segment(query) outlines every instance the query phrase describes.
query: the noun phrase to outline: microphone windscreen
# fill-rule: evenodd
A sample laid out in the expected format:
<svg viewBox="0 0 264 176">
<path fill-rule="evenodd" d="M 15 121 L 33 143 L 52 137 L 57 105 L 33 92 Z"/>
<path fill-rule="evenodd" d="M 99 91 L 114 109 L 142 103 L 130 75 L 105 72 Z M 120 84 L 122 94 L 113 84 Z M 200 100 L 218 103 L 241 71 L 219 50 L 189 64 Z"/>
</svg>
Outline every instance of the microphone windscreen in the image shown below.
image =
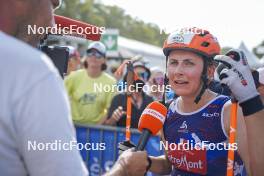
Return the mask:
<svg viewBox="0 0 264 176">
<path fill-rule="evenodd" d="M 164 105 L 157 101 L 153 101 L 155 102 L 150 103 L 144 110 L 140 118 L 138 126 L 138 128 L 141 132 L 143 129 L 147 129 L 153 134 L 151 135 L 155 135 L 162 129 L 167 113 L 167 109 Z"/>
<path fill-rule="evenodd" d="M 96 26 L 79 21 L 75 20 L 65 17 L 57 15 L 54 15 L 55 23 L 59 27 L 63 29 L 68 29 L 68 31 L 71 30 L 80 37 L 90 40 L 96 41 L 100 40 L 101 34 L 104 31 L 100 31 L 100 28 Z M 69 35 L 74 35 L 72 34 L 71 34 Z"/>
</svg>

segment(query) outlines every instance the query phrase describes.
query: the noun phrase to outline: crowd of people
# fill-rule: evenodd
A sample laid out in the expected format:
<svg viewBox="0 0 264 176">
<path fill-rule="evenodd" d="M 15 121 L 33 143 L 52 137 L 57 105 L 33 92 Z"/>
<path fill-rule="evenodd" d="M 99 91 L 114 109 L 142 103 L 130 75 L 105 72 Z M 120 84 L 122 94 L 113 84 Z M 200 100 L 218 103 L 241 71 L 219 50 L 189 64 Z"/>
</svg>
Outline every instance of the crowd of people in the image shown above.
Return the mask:
<svg viewBox="0 0 264 176">
<path fill-rule="evenodd" d="M 106 72 L 107 67 L 106 48 L 102 42 L 91 42 L 82 60 L 76 48 L 70 47 L 70 56 L 67 75 L 63 81 L 49 58 L 37 49 L 37 45 L 44 36 L 40 34 L 32 35 L 26 35 L 26 25 L 53 26 L 53 12 L 62 2 L 58 0 L 32 0 L 18 1 L 14 0 L 4 1 L 0 0 L 0 51 L 1 55 L 0 74 L 0 168 L 1 175 L 13 176 L 18 175 L 89 175 L 77 149 L 57 151 L 48 150 L 44 151 L 32 151 L 28 149 L 28 141 L 43 143 L 59 140 L 66 143 L 76 139 L 73 123 L 94 125 L 98 124 L 125 127 L 126 119 L 126 104 L 127 98 L 126 91 L 120 92 L 116 89 L 107 89 L 110 91 L 101 91 L 95 90 L 95 85 L 112 88 L 118 85 L 127 85 L 129 75 L 125 72 L 119 81 L 112 75 Z M 243 52 L 239 50 L 231 50 L 224 55 L 219 54 L 221 48 L 215 37 L 209 31 L 197 29 L 203 33 L 171 33 L 164 43 L 163 50 L 166 61 L 166 68 L 148 68 L 145 63 L 139 60 L 133 61 L 133 79 L 134 91 L 131 95 L 132 101 L 131 127 L 136 128 L 142 112 L 148 104 L 155 100 L 160 101 L 168 106 L 168 112 L 163 128 L 160 133 L 163 143 L 176 144 L 192 142 L 198 144 L 205 141 L 215 144 L 228 144 L 230 130 L 230 114 L 232 110 L 232 101 L 239 104 L 237 115 L 237 133 L 236 142 L 239 149 L 235 151 L 234 168 L 234 175 L 261 175 L 264 171 L 264 142 L 263 138 L 264 114 L 263 106 L 264 94 L 264 67 L 257 70 L 257 76 L 253 77 Z M 187 150 L 174 150 L 169 146 L 161 157 L 147 156 L 146 151 L 134 151 L 130 149 L 124 152 L 119 158 L 113 167 L 106 175 L 110 176 L 137 175 L 144 175 L 147 170 L 158 174 L 185 175 L 226 175 L 228 150 L 210 150 L 206 148 Z M 170 85 L 173 98 L 164 102 L 163 89 L 158 89 L 165 85 Z M 144 91 L 143 85 L 156 87 L 150 91 Z M 213 78 L 217 74 L 218 82 Z"/>
<path fill-rule="evenodd" d="M 86 53 L 81 62 L 77 49 L 69 46 L 71 52 L 69 62 L 68 69 L 68 73 L 64 80 L 71 104 L 73 121 L 77 124 L 88 124 L 92 125 L 96 124 L 103 125 L 108 125 L 122 127 L 126 127 L 126 113 L 127 109 L 126 105 L 127 99 L 127 89 L 124 88 L 126 84 L 126 78 L 127 74 L 125 73 L 120 77 L 116 77 L 113 73 L 105 71 L 107 67 L 106 56 L 106 50 L 104 44 L 100 42 L 92 42 L 87 48 Z M 165 73 L 161 68 L 157 67 L 150 68 L 142 61 L 133 62 L 134 72 L 137 76 L 135 80 L 135 84 L 137 79 L 143 82 L 143 85 L 138 87 L 138 89 L 132 93 L 132 116 L 131 127 L 136 129 L 141 114 L 148 104 L 153 101 L 161 101 L 163 100 Z M 219 75 L 221 73 L 217 73 L 217 64 L 213 61 L 210 66 L 213 74 L 208 79 L 208 88 L 215 93 L 228 96 L 231 96 L 231 91 L 227 86 L 223 86 L 218 78 L 215 79 L 215 75 Z M 261 95 L 264 95 L 261 82 L 263 78 L 263 69 L 261 68 L 256 71 L 259 72 L 259 85 L 258 90 Z M 165 93 L 170 95 L 171 98 L 167 98 L 167 106 L 175 98 L 180 96 L 171 89 Z M 112 88 L 107 91 L 104 89 L 97 90 L 99 85 L 103 87 L 107 85 Z M 223 67 L 224 66 L 219 66 L 218 71 Z M 115 84 L 117 89 L 113 88 Z M 123 61 L 127 62 L 128 60 Z"/>
<path fill-rule="evenodd" d="M 240 50 L 233 50 L 226 54 L 235 54 L 239 62 L 235 63 L 225 56 L 220 55 L 220 44 L 215 40 L 213 35 L 208 32 L 206 40 L 202 36 L 198 36 L 191 42 L 185 45 L 177 41 L 177 34 L 171 34 L 165 42 L 163 50 L 167 60 L 167 75 L 171 89 L 174 93 L 173 99 L 167 102 L 169 111 L 161 134 L 163 142 L 176 143 L 192 141 L 212 141 L 215 143 L 224 143 L 228 142 L 230 126 L 231 96 L 236 97 L 241 106 L 238 111 L 237 143 L 238 149 L 235 153 L 235 164 L 234 171 L 235 175 L 246 175 L 254 172 L 250 166 L 250 157 L 248 137 L 244 118 L 247 118 L 263 108 L 263 103 L 259 100 L 264 98 L 264 94 L 263 90 L 264 84 L 264 67 L 256 70 L 258 75 L 253 77 L 245 76 L 249 79 L 247 84 L 258 82 L 257 87 L 253 86 L 247 88 L 241 85 L 241 80 L 237 79 L 232 72 L 222 65 L 218 67 L 219 62 L 226 63 L 230 63 L 242 70 L 243 65 L 242 61 L 244 56 Z M 226 171 L 226 162 L 227 150 L 199 151 L 194 149 L 192 154 L 184 150 L 176 153 L 169 148 L 166 151 L 164 156 L 158 157 L 151 157 L 152 163 L 151 171 L 159 174 L 184 175 L 189 173 L 213 175 L 225 175 Z M 135 77 L 134 84 L 139 80 L 143 85 L 135 89 L 137 90 L 131 94 L 132 100 L 131 128 L 137 128 L 139 119 L 143 111 L 147 105 L 155 100 L 162 101 L 164 90 L 160 89 L 165 83 L 166 79 L 164 73 L 159 67 L 149 68 L 142 62 L 136 60 L 133 64 Z M 102 91 L 100 94 L 106 96 L 103 100 L 108 102 L 107 106 L 103 106 L 107 112 L 100 122 L 90 124 L 112 125 L 122 127 L 126 127 L 127 97 L 127 92 L 121 92 L 123 93 L 113 92 L 110 99 Z M 185 157 L 193 162 L 200 162 L 207 167 L 202 167 L 190 169 L 187 165 L 183 165 L 177 161 L 177 158 Z M 112 84 L 126 85 L 127 81 L 127 74 L 117 80 L 112 79 Z M 69 92 L 69 86 L 68 82 L 69 78 L 73 80 L 73 75 L 81 71 L 79 70 L 65 78 L 65 82 Z M 95 113 L 93 107 L 84 107 L 87 117 L 90 116 L 90 112 Z M 75 121 L 76 115 L 74 111 L 83 111 L 72 104 L 73 114 L 73 120 Z M 99 56 L 99 49 L 94 48 L 94 53 L 98 52 L 99 57 L 93 56 L 97 60 L 103 59 L 105 53 Z M 93 81 L 83 79 L 86 88 L 93 85 Z M 207 48 L 201 48 L 202 42 L 208 42 L 210 46 Z M 149 91 L 144 91 L 143 86 L 151 86 L 156 85 Z M 188 130 L 183 131 L 174 129 L 180 129 L 184 125 L 188 126 Z M 85 75 L 89 77 L 89 67 L 85 66 L 86 70 Z M 91 46 L 99 42 L 94 42 L 87 49 L 88 56 Z M 211 114 L 218 114 L 218 116 L 210 119 Z M 73 91 L 69 94 L 72 100 L 72 95 L 77 94 Z M 79 95 L 79 97 L 85 96 L 86 91 Z M 81 99 L 76 99 L 75 102 L 82 103 Z M 192 158 L 192 155 L 200 156 L 195 159 Z M 103 112 L 102 109 L 97 108 L 96 111 Z M 200 118 L 204 116 L 205 113 L 208 118 Z M 103 70 L 99 68 L 101 74 L 103 74 Z M 245 74 L 251 74 L 252 70 Z M 225 75 L 224 79 L 219 75 Z M 188 36 L 183 36 L 183 38 L 188 38 Z M 218 79 L 214 79 L 216 74 Z M 106 62 L 100 62 L 102 65 Z M 261 137 L 260 133 L 257 137 Z"/>
<path fill-rule="evenodd" d="M 108 125 L 122 127 L 126 127 L 126 110 L 127 94 L 125 86 L 127 85 L 126 79 L 127 75 L 126 73 L 117 80 L 115 76 L 106 72 L 107 65 L 106 60 L 106 49 L 103 43 L 99 42 L 92 42 L 87 49 L 81 63 L 78 58 L 81 57 L 77 54 L 77 58 L 74 54 L 69 60 L 68 69 L 68 73 L 65 77 L 64 81 L 69 97 L 71 105 L 73 122 L 77 124 L 87 125 L 92 125 L 96 124 L 101 125 Z M 131 127 L 133 128 L 137 128 L 139 119 L 143 111 L 148 104 L 155 100 L 161 101 L 163 96 L 164 72 L 158 67 L 149 69 L 143 61 L 137 61 L 133 63 L 134 74 L 136 75 L 135 84 L 136 87 L 137 81 L 142 81 L 143 85 L 137 86 L 136 90 L 132 93 L 132 110 L 131 118 L 132 116 Z M 100 89 L 97 87 L 112 87 L 108 90 L 104 89 Z M 74 53 L 78 53 L 77 48 Z M 129 60 L 125 60 L 126 63 Z"/>
</svg>

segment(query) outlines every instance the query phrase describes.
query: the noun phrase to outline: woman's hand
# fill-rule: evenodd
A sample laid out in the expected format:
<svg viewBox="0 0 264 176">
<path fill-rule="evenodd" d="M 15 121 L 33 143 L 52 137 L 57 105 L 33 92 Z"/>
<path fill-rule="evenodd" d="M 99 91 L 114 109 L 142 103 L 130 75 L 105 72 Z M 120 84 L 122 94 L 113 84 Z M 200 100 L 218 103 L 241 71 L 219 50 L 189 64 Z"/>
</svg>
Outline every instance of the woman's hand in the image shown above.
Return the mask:
<svg viewBox="0 0 264 176">
<path fill-rule="evenodd" d="M 246 58 L 243 52 L 242 51 L 233 49 L 229 51 L 226 55 L 218 55 L 213 59 L 225 65 L 227 67 L 225 67 L 221 70 L 219 78 L 221 83 L 227 85 L 231 90 L 234 96 L 238 101 L 240 105 L 242 108 L 244 116 L 248 116 L 262 110 L 263 109 L 263 105 L 260 99 L 260 97 L 255 85 L 255 83 L 249 66 Z"/>
</svg>

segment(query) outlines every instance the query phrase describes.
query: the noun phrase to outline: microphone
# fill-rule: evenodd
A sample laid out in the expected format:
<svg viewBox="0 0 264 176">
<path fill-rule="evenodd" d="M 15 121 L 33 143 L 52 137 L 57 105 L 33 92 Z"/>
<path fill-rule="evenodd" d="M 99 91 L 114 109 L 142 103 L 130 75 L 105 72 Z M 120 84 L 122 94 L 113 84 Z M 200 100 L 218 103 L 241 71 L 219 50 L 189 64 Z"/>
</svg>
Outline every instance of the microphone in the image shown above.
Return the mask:
<svg viewBox="0 0 264 176">
<path fill-rule="evenodd" d="M 55 23 L 59 28 L 63 30 L 63 35 L 72 35 L 74 36 L 77 35 L 77 37 L 83 38 L 88 40 L 99 41 L 102 33 L 104 32 L 105 28 L 103 27 L 98 27 L 87 23 L 75 20 L 63 16 L 55 15 L 54 14 Z"/>
<path fill-rule="evenodd" d="M 155 102 L 150 103 L 144 110 L 140 118 L 138 126 L 139 131 L 143 132 L 142 133 L 140 137 L 139 141 L 135 149 L 136 151 L 140 151 L 144 150 L 145 147 L 149 138 L 151 135 L 155 135 L 162 129 L 167 113 L 167 109 L 164 105 L 157 101 L 153 101 Z"/>
</svg>

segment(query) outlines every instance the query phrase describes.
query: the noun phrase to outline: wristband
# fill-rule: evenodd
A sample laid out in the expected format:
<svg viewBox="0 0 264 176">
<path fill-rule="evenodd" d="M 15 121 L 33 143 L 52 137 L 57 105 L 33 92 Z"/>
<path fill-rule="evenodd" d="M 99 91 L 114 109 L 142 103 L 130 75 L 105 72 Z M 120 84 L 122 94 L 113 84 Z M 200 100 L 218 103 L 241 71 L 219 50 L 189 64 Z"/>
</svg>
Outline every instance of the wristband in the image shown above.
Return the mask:
<svg viewBox="0 0 264 176">
<path fill-rule="evenodd" d="M 244 102 L 239 104 L 241 106 L 242 110 L 244 116 L 248 116 L 253 114 L 263 109 L 264 107 L 259 95 L 257 96 L 252 98 Z"/>
</svg>

